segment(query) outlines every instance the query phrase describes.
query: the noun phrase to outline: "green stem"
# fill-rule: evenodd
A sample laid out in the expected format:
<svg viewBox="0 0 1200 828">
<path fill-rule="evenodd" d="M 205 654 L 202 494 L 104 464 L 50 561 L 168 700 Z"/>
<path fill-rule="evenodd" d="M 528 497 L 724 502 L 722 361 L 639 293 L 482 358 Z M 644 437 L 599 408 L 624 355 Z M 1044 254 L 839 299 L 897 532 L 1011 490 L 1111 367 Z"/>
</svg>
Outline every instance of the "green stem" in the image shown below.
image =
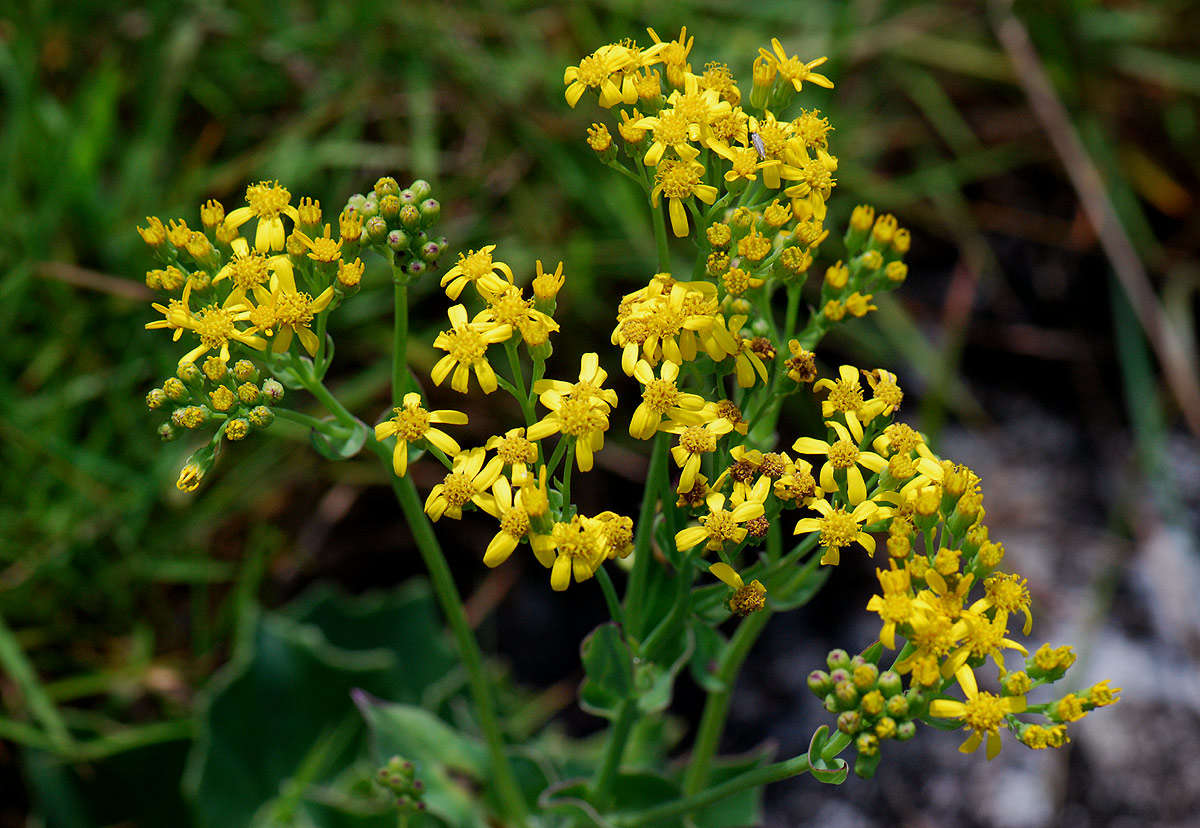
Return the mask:
<svg viewBox="0 0 1200 828">
<path fill-rule="evenodd" d="M 722 689 L 709 692 L 683 784 L 684 793 L 689 796 L 699 793 L 707 782 L 710 769 L 725 725 L 734 684 L 741 666 L 757 638 L 765 627 L 771 613 L 767 609 L 747 617 L 740 623 L 718 665 L 716 676 Z"/>
<path fill-rule="evenodd" d="M 60 750 L 69 750 L 73 744 L 72 738 L 57 708 L 47 694 L 33 667 L 26 657 L 17 640 L 0 615 L 0 665 L 20 689 L 33 716 L 41 723 L 54 746 Z"/>
<path fill-rule="evenodd" d="M 619 818 L 612 820 L 614 824 L 626 828 L 666 824 L 675 818 L 697 811 L 745 790 L 762 787 L 809 771 L 808 756 L 804 755 L 749 771 L 712 788 L 645 810 L 626 818 Z"/>
<path fill-rule="evenodd" d="M 624 626 L 623 612 L 612 581 L 606 570 L 602 565 L 597 569 L 595 574 L 603 592 L 610 615 L 614 621 L 623 628 Z"/>
<path fill-rule="evenodd" d="M 625 600 L 625 611 L 629 624 L 629 633 L 635 637 L 641 637 L 644 621 L 641 604 L 650 565 L 652 534 L 656 508 L 662 483 L 666 478 L 669 434 L 660 431 L 655 437 L 651 450 L 650 462 L 635 534 L 633 567 L 627 584 Z"/>
<path fill-rule="evenodd" d="M 392 380 L 393 406 L 399 406 L 406 388 L 408 379 L 407 345 L 408 331 L 408 307 L 407 286 L 399 281 L 399 272 L 393 267 L 394 291 L 394 310 Z"/>
<path fill-rule="evenodd" d="M 289 409 L 276 407 L 271 410 L 278 417 L 318 431 L 325 432 L 327 431 L 329 423 L 312 416 L 296 411 Z"/>
<path fill-rule="evenodd" d="M 616 719 L 610 727 L 607 736 L 602 760 L 592 784 L 589 799 L 600 810 L 606 809 L 610 790 L 618 774 L 619 767 L 629 736 L 639 717 L 636 702 L 629 698 L 621 703 Z"/>
<path fill-rule="evenodd" d="M 393 488 L 431 578 L 435 593 L 455 638 L 460 657 L 466 670 L 470 687 L 489 752 L 492 779 L 509 815 L 517 826 L 526 823 L 526 807 L 504 749 L 504 743 L 480 649 L 465 613 L 462 600 L 447 562 L 422 506 L 418 493 L 410 477 L 393 478 Z M 390 459 L 385 452 L 385 461 L 390 469 Z"/>
<path fill-rule="evenodd" d="M 525 385 L 524 374 L 520 362 L 515 338 L 511 338 L 504 343 L 512 377 L 512 383 L 518 393 L 514 394 L 521 408 L 528 428 L 536 421 L 530 392 Z"/>
</svg>

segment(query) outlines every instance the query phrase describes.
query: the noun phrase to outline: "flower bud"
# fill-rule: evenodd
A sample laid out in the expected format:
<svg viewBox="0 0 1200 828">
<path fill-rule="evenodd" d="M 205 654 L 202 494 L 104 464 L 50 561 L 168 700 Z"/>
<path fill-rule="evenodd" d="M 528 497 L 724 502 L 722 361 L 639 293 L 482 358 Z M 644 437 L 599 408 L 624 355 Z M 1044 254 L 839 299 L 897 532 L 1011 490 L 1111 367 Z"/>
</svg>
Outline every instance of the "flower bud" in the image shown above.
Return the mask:
<svg viewBox="0 0 1200 828">
<path fill-rule="evenodd" d="M 254 384 L 250 382 L 245 382 L 238 386 L 237 393 L 238 398 L 244 405 L 253 405 L 257 404 L 260 398 L 260 389 Z"/>
<path fill-rule="evenodd" d="M 860 696 L 858 691 L 852 681 L 842 681 L 835 686 L 834 693 L 838 701 L 839 707 L 844 710 L 851 709 L 857 706 Z"/>
<path fill-rule="evenodd" d="M 859 713 L 854 710 L 845 710 L 838 715 L 837 722 L 837 729 L 841 732 L 851 736 L 855 734 L 862 728 L 862 719 Z"/>
<path fill-rule="evenodd" d="M 233 365 L 233 376 L 240 382 L 257 381 L 259 374 L 258 370 L 253 362 L 247 359 L 240 359 Z"/>
<path fill-rule="evenodd" d="M 377 199 L 381 204 L 385 196 L 391 195 L 395 196 L 399 194 L 400 188 L 396 180 L 391 177 L 381 177 L 374 184 L 373 191 Z"/>
<path fill-rule="evenodd" d="M 174 376 L 165 380 L 163 384 L 163 390 L 167 398 L 174 402 L 181 402 L 186 400 L 189 396 L 188 390 L 182 381 Z"/>
<path fill-rule="evenodd" d="M 394 252 L 399 253 L 407 250 L 411 242 L 410 237 L 403 230 L 397 229 L 389 232 L 386 237 L 387 246 Z"/>
<path fill-rule="evenodd" d="M 417 278 L 424 274 L 428 270 L 429 266 L 423 261 L 417 259 L 409 262 L 405 267 L 405 271 L 411 278 Z"/>
<path fill-rule="evenodd" d="M 910 740 L 916 734 L 916 727 L 914 721 L 906 721 L 899 724 L 896 729 L 896 740 L 902 742 Z"/>
<path fill-rule="evenodd" d="M 221 385 L 210 393 L 213 409 L 219 412 L 228 412 L 233 406 L 235 402 L 235 398 L 233 393 L 227 386 Z"/>
<path fill-rule="evenodd" d="M 176 374 L 178 378 L 188 385 L 193 386 L 198 385 L 201 380 L 201 373 L 194 363 L 184 363 L 177 366 Z"/>
<path fill-rule="evenodd" d="M 255 407 L 248 413 L 247 418 L 252 426 L 261 429 L 269 427 L 273 422 L 275 417 L 274 413 L 269 407 L 259 405 Z"/>
<path fill-rule="evenodd" d="M 889 716 L 898 719 L 903 719 L 907 717 L 909 712 L 910 706 L 906 697 L 902 693 L 888 698 L 885 707 Z"/>
<path fill-rule="evenodd" d="M 164 390 L 156 387 L 150 390 L 147 394 L 145 399 L 147 407 L 152 410 L 160 408 L 167 403 L 168 398 Z"/>
<path fill-rule="evenodd" d="M 860 705 L 860 710 L 867 715 L 873 717 L 878 715 L 884 710 L 885 702 L 883 695 L 877 690 L 872 690 L 863 696 Z"/>
<path fill-rule="evenodd" d="M 815 670 L 809 673 L 807 680 L 807 686 L 818 698 L 822 698 L 833 690 L 834 684 L 831 680 L 829 674 L 821 670 Z"/>
<path fill-rule="evenodd" d="M 888 698 L 895 696 L 903 690 L 902 678 L 896 671 L 888 669 L 880 674 L 877 684 L 878 689 Z"/>
<path fill-rule="evenodd" d="M 879 675 L 878 669 L 874 664 L 867 662 L 854 667 L 852 674 L 852 679 L 853 683 L 857 689 L 864 692 L 874 688 Z"/>
<path fill-rule="evenodd" d="M 264 402 L 269 405 L 280 402 L 284 398 L 285 390 L 282 384 L 273 378 L 268 378 L 262 382 L 261 392 Z"/>
<path fill-rule="evenodd" d="M 438 200 L 431 198 L 426 198 L 419 204 L 420 222 L 423 226 L 428 226 L 437 222 L 440 217 L 441 206 Z"/>
<path fill-rule="evenodd" d="M 359 258 L 355 258 L 352 262 L 343 260 L 339 263 L 336 277 L 338 286 L 345 290 L 353 290 L 358 288 L 365 269 L 365 264 Z"/>
<path fill-rule="evenodd" d="M 412 205 L 405 205 L 400 209 L 399 219 L 404 228 L 410 231 L 415 231 L 419 229 L 421 222 L 421 213 L 419 209 Z"/>
<path fill-rule="evenodd" d="M 383 242 L 389 238 L 389 231 L 387 221 L 380 216 L 375 216 L 366 220 L 364 225 L 367 237 L 371 243 L 379 244 Z"/>
<path fill-rule="evenodd" d="M 400 198 L 396 195 L 389 194 L 381 198 L 379 202 L 379 215 L 390 223 L 396 221 L 399 216 L 402 206 Z"/>
<path fill-rule="evenodd" d="M 832 670 L 839 670 L 837 669 L 849 670 L 851 666 L 851 660 L 849 654 L 843 649 L 838 648 L 830 651 L 827 657 L 827 665 Z"/>
<path fill-rule="evenodd" d="M 225 438 L 231 441 L 239 441 L 245 438 L 249 434 L 250 428 L 250 423 L 244 418 L 235 418 L 230 420 L 226 421 L 224 432 Z"/>
<path fill-rule="evenodd" d="M 434 263 L 440 254 L 441 249 L 435 241 L 430 241 L 421 246 L 419 253 L 420 258 L 427 263 Z"/>
<path fill-rule="evenodd" d="M 215 450 L 210 446 L 204 446 L 192 454 L 181 469 L 176 485 L 181 490 L 187 492 L 195 491 L 206 474 L 212 467 L 215 461 Z"/>
<path fill-rule="evenodd" d="M 158 427 L 157 431 L 158 435 L 163 442 L 170 442 L 177 438 L 179 433 L 177 428 L 171 422 L 164 422 Z"/>
</svg>

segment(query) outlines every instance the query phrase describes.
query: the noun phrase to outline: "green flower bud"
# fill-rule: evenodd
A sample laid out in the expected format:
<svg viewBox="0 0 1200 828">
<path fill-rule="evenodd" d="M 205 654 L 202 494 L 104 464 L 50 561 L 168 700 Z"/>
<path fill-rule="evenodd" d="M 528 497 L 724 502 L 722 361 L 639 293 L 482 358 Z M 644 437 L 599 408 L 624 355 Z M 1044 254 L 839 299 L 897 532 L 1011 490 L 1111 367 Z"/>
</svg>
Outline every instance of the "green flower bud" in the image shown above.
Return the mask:
<svg viewBox="0 0 1200 828">
<path fill-rule="evenodd" d="M 824 697 L 823 703 L 826 711 L 832 714 L 839 712 L 839 706 L 837 697 L 831 692 Z"/>
<path fill-rule="evenodd" d="M 835 686 L 834 693 L 838 700 L 841 709 L 846 710 L 856 707 L 858 703 L 860 695 L 857 689 L 851 681 L 844 681 L 839 683 Z"/>
<path fill-rule="evenodd" d="M 231 441 L 239 441 L 245 438 L 250 432 L 250 423 L 244 418 L 236 418 L 227 421 L 225 425 L 224 434 L 226 438 Z"/>
<path fill-rule="evenodd" d="M 441 209 L 440 202 L 432 198 L 428 198 L 421 202 L 419 209 L 421 217 L 421 223 L 424 225 L 430 225 L 438 221 Z"/>
<path fill-rule="evenodd" d="M 273 378 L 268 378 L 262 384 L 261 390 L 264 400 L 268 404 L 272 404 L 277 403 L 283 399 L 285 391 L 283 385 Z"/>
<path fill-rule="evenodd" d="M 375 244 L 381 243 L 388 239 L 389 235 L 389 230 L 387 221 L 382 216 L 374 216 L 366 220 L 364 227 L 368 239 Z"/>
<path fill-rule="evenodd" d="M 421 199 L 410 187 L 400 191 L 399 198 L 402 205 L 417 205 Z"/>
<path fill-rule="evenodd" d="M 400 209 L 399 219 L 404 228 L 415 232 L 419 227 L 421 223 L 421 213 L 419 209 L 412 205 L 405 205 Z"/>
<path fill-rule="evenodd" d="M 839 714 L 837 721 L 837 729 L 841 732 L 850 735 L 856 734 L 862 728 L 862 722 L 860 714 L 856 711 L 852 710 L 847 710 Z"/>
<path fill-rule="evenodd" d="M 822 698 L 832 690 L 835 684 L 830 678 L 829 674 L 821 670 L 815 670 L 809 673 L 807 681 L 808 688 L 819 698 Z"/>
<path fill-rule="evenodd" d="M 177 368 L 177 375 L 180 380 L 189 385 L 197 385 L 201 380 L 201 375 L 200 371 L 194 363 L 180 364 Z"/>
<path fill-rule="evenodd" d="M 886 710 L 889 716 L 899 719 L 903 719 L 907 717 L 909 712 L 909 702 L 903 694 L 894 695 L 887 699 Z"/>
<path fill-rule="evenodd" d="M 873 664 L 866 662 L 854 667 L 852 675 L 853 682 L 857 689 L 864 692 L 873 688 L 879 675 L 878 668 Z"/>
<path fill-rule="evenodd" d="M 177 438 L 179 433 L 176 427 L 171 422 L 164 422 L 159 426 L 157 431 L 158 435 L 163 442 L 170 442 Z"/>
<path fill-rule="evenodd" d="M 147 394 L 145 399 L 147 407 L 151 409 L 157 409 L 165 405 L 168 400 L 166 393 L 162 388 L 153 388 Z"/>
<path fill-rule="evenodd" d="M 893 670 L 887 670 L 880 674 L 877 684 L 878 687 L 885 697 L 891 697 L 896 695 L 902 691 L 903 687 L 903 681 L 901 676 Z"/>
<path fill-rule="evenodd" d="M 269 427 L 272 424 L 275 417 L 274 413 L 269 407 L 259 405 L 255 407 L 248 413 L 247 418 L 252 426 L 261 429 Z"/>
<path fill-rule="evenodd" d="M 896 731 L 896 740 L 902 742 L 907 741 L 915 736 L 916 730 L 916 724 L 912 721 L 906 721 L 898 724 Z"/>
<path fill-rule="evenodd" d="M 442 251 L 436 242 L 430 241 L 421 246 L 419 253 L 420 258 L 427 263 L 434 263 Z"/>
<path fill-rule="evenodd" d="M 381 198 L 379 204 L 379 215 L 390 222 L 394 222 L 397 218 L 402 208 L 402 202 L 398 196 L 389 194 Z"/>
<path fill-rule="evenodd" d="M 257 381 L 259 374 L 257 367 L 250 360 L 242 359 L 236 362 L 233 367 L 233 373 L 235 378 L 240 382 L 252 382 Z"/>
<path fill-rule="evenodd" d="M 849 654 L 843 649 L 835 649 L 830 651 L 827 657 L 827 665 L 831 670 L 842 669 L 849 669 L 851 665 L 851 660 Z"/>
<path fill-rule="evenodd" d="M 422 200 L 428 198 L 432 191 L 432 187 L 429 182 L 423 179 L 417 179 L 410 184 L 408 189 L 412 192 L 417 200 Z"/>
</svg>

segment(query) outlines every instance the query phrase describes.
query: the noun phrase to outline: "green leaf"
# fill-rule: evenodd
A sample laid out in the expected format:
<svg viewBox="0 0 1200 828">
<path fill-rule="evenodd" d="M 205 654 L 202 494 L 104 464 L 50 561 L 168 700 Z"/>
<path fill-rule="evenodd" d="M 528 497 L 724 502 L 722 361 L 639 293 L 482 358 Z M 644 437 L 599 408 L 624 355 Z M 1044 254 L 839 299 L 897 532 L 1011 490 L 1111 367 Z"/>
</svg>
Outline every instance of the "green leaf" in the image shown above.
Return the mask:
<svg viewBox="0 0 1200 828">
<path fill-rule="evenodd" d="M 709 692 L 719 692 L 726 689 L 725 684 L 713 672 L 729 642 L 717 629 L 698 617 L 694 617 L 691 627 L 693 632 L 695 645 L 690 661 L 691 676 L 701 688 Z"/>
<path fill-rule="evenodd" d="M 487 826 L 487 813 L 481 791 L 488 774 L 486 750 L 478 741 L 456 730 L 424 709 L 409 705 L 387 703 L 356 690 L 355 700 L 370 730 L 374 760 L 382 766 L 390 756 L 399 756 L 416 764 L 416 776 L 425 786 L 424 801 L 429 812 L 455 826 Z"/>
<path fill-rule="evenodd" d="M 658 663 L 642 661 L 635 664 L 634 673 L 634 683 L 638 708 L 645 713 L 659 713 L 668 708 L 672 699 L 674 682 L 680 670 L 689 662 L 695 646 L 694 634 L 690 628 L 684 626 L 664 650 L 664 661 L 669 660 L 665 667 Z"/>
<path fill-rule="evenodd" d="M 284 611 L 247 618 L 235 656 L 214 678 L 198 699 L 198 735 L 184 775 L 184 789 L 198 828 L 252 825 L 256 814 L 282 813 L 300 824 L 316 820 L 306 794 L 310 787 L 324 785 L 363 749 L 366 735 L 349 695 L 354 688 L 409 702 L 419 702 L 424 688 L 453 662 L 441 635 L 429 590 L 423 582 L 413 582 L 392 593 L 350 600 L 324 587 L 307 594 Z"/>
<path fill-rule="evenodd" d="M 841 784 L 847 778 L 849 769 L 847 763 L 839 757 L 834 758 L 832 762 L 828 762 L 821 756 L 827 744 L 829 729 L 827 725 L 822 725 L 815 731 L 811 740 L 808 755 L 809 759 L 810 773 L 818 781 L 828 784 Z"/>
<path fill-rule="evenodd" d="M 579 690 L 581 708 L 593 714 L 607 718 L 615 718 L 620 703 L 633 695 L 635 687 L 632 654 L 616 623 L 610 622 L 598 627 L 584 639 L 581 645 L 581 657 L 586 676 Z"/>
<path fill-rule="evenodd" d="M 332 423 L 330 432 L 326 433 L 313 429 L 310 433 L 310 441 L 314 449 L 325 458 L 335 461 L 345 460 L 354 456 L 360 451 L 368 436 L 368 428 L 360 421 L 356 421 L 353 426 L 342 425 L 332 418 L 326 418 L 325 422 Z"/>
</svg>

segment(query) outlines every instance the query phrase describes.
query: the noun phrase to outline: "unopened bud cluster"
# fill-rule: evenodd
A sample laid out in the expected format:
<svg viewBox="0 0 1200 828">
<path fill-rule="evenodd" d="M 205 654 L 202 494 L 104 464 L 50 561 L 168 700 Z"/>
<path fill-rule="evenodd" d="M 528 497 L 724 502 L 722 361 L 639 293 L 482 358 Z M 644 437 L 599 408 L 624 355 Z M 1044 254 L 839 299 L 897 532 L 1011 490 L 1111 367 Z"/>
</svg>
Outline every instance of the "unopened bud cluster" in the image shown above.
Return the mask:
<svg viewBox="0 0 1200 828">
<path fill-rule="evenodd" d="M 440 202 L 431 196 L 431 184 L 419 178 L 402 190 L 395 178 L 384 177 L 377 180 L 371 192 L 351 195 L 344 210 L 362 223 L 366 243 L 374 247 L 393 262 L 394 272 L 403 274 L 412 279 L 437 266 L 437 260 L 448 244 L 445 236 L 433 236 L 433 230 L 440 216 Z"/>
<path fill-rule="evenodd" d="M 852 738 L 859 758 L 854 769 L 859 776 L 870 777 L 878 764 L 880 742 L 887 740 L 907 741 L 916 734 L 915 722 L 925 711 L 928 703 L 926 694 L 918 689 L 904 690 L 902 676 L 891 670 L 880 671 L 875 663 L 860 655 L 850 657 L 843 649 L 835 649 L 827 655 L 828 670 L 815 670 L 808 676 L 808 687 L 824 704 L 827 711 L 837 715 L 837 729 Z"/>
<path fill-rule="evenodd" d="M 393 756 L 384 767 L 380 768 L 376 775 L 376 782 L 394 795 L 397 808 L 404 815 L 426 811 L 426 806 L 423 800 L 425 793 L 424 783 L 416 777 L 416 771 L 413 763 L 398 756 Z"/>
</svg>

